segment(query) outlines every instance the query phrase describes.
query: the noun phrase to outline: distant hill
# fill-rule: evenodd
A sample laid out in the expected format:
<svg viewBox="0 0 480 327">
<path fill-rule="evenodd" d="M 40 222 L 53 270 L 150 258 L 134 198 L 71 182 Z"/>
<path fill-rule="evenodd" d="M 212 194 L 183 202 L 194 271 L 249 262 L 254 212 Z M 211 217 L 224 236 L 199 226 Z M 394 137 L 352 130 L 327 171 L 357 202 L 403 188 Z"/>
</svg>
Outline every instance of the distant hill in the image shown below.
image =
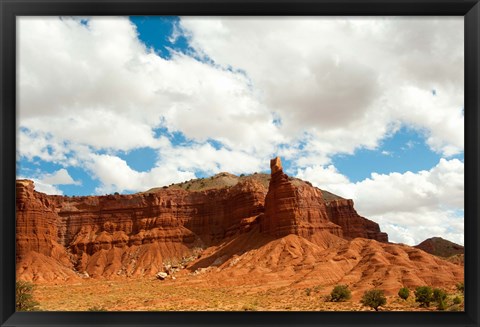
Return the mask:
<svg viewBox="0 0 480 327">
<path fill-rule="evenodd" d="M 441 257 L 447 258 L 456 255 L 464 255 L 464 247 L 450 241 L 444 239 L 440 237 L 433 237 L 428 239 L 427 239 L 419 244 L 415 246 L 415 247 L 424 251 L 431 254 Z"/>
</svg>

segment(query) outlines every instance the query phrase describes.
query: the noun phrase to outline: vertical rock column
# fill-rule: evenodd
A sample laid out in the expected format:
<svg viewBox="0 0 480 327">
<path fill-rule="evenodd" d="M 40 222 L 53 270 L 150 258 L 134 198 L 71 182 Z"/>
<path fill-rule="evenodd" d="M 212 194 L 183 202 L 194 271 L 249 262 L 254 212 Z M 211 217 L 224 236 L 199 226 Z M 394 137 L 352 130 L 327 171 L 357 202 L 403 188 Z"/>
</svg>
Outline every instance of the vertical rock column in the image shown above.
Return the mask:
<svg viewBox="0 0 480 327">
<path fill-rule="evenodd" d="M 295 234 L 304 237 L 308 237 L 318 231 L 326 231 L 338 236 L 342 237 L 342 228 L 329 220 L 322 192 L 318 189 L 308 185 L 295 186 L 283 172 L 281 160 L 278 157 L 270 161 L 271 171 L 271 178 L 267 195 L 265 201 L 265 213 L 261 222 L 261 230 L 274 236 L 279 237 L 285 236 L 289 234 Z"/>
<path fill-rule="evenodd" d="M 271 173 L 271 178 L 267 195 L 265 201 L 265 213 L 261 223 L 261 228 L 262 232 L 266 232 L 275 236 L 284 236 L 292 233 L 296 233 L 297 217 L 299 216 L 298 203 L 296 193 L 296 188 L 290 182 L 287 175 L 283 173 L 281 159 L 277 157 L 270 161 Z"/>
</svg>

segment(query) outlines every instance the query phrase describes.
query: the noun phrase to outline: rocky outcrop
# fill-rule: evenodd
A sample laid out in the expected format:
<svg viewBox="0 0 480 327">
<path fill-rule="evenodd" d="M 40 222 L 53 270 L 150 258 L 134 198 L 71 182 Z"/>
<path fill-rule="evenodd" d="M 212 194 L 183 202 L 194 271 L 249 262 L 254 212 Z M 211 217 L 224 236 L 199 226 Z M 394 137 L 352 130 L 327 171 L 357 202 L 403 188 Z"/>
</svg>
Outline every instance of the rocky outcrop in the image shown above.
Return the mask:
<svg viewBox="0 0 480 327">
<path fill-rule="evenodd" d="M 251 181 L 242 182 L 230 188 L 197 192 L 163 189 L 155 193 L 77 197 L 51 196 L 35 192 L 32 181 L 17 181 L 17 255 L 19 260 L 31 251 L 54 257 L 73 267 L 79 272 L 87 272 L 89 276 L 141 275 L 157 273 L 165 260 L 175 260 L 189 255 L 194 248 L 203 247 L 233 235 L 250 230 L 251 226 L 257 223 L 255 219 L 262 211 L 266 190 L 264 186 Z"/>
<path fill-rule="evenodd" d="M 290 234 L 294 234 L 307 237 L 319 231 L 326 231 L 349 240 L 358 237 L 373 239 L 383 242 L 388 242 L 387 234 L 381 232 L 378 224 L 358 215 L 353 206 L 353 201 L 345 199 L 334 199 L 326 201 L 321 190 L 307 183 L 293 183 L 283 171 L 280 158 L 271 159 L 271 176 L 268 193 L 265 200 L 265 215 L 262 219 L 261 226 L 263 231 L 276 236 L 284 236 Z"/>
<path fill-rule="evenodd" d="M 326 208 L 327 214 L 330 220 L 341 227 L 343 232 L 343 237 L 350 240 L 358 237 L 377 240 L 383 242 L 388 242 L 388 235 L 380 230 L 380 228 L 378 224 L 359 215 L 354 208 L 353 200 L 349 199 L 337 199 L 326 202 Z"/>
<path fill-rule="evenodd" d="M 280 237 L 290 234 L 294 234 L 307 237 L 318 231 L 326 230 L 335 235 L 342 236 L 342 232 L 341 227 L 329 221 L 321 191 L 308 185 L 295 186 L 289 180 L 287 175 L 283 173 L 282 165 L 279 157 L 271 160 L 271 176 L 268 193 L 265 199 L 265 213 L 261 220 L 261 231 Z"/>
<path fill-rule="evenodd" d="M 41 278 L 41 264 L 58 264 L 48 275 L 48 279 L 65 279 L 76 275 L 80 277 L 155 275 L 166 261 L 181 260 L 199 249 L 218 244 L 253 230 L 264 238 L 279 237 L 291 234 L 315 240 L 322 233 L 345 239 L 364 237 L 386 242 L 387 235 L 381 232 L 377 224 L 358 215 L 353 208 L 353 201 L 332 196 L 326 201 L 322 191 L 308 183 L 284 175 L 280 158 L 271 161 L 271 177 L 267 187 L 268 180 L 260 174 L 235 180 L 229 176 L 230 185 L 194 191 L 178 188 L 159 188 L 149 192 L 127 195 L 83 196 L 78 197 L 52 196 L 34 191 L 34 183 L 28 180 L 17 180 L 17 268 L 17 272 L 30 279 Z M 322 236 L 320 242 L 330 239 Z"/>
<path fill-rule="evenodd" d="M 26 254 L 32 251 L 57 260 L 69 266 L 70 260 L 65 251 L 63 244 L 58 243 L 59 235 L 61 235 L 63 223 L 61 218 L 56 214 L 54 203 L 49 196 L 34 191 L 34 186 L 33 181 L 27 180 L 17 180 L 16 185 L 16 253 L 17 259 L 20 259 Z"/>
</svg>

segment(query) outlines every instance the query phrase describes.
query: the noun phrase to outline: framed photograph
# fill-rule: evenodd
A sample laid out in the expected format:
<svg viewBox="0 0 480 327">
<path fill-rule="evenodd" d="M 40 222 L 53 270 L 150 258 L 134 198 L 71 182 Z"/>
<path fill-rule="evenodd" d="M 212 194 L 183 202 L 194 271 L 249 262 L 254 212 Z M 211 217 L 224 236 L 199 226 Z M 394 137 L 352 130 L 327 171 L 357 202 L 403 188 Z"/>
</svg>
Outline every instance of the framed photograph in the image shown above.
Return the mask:
<svg viewBox="0 0 480 327">
<path fill-rule="evenodd" d="M 327 2 L 185 1 L 55 1 L 2 1 L 1 6 L 1 153 L 0 242 L 1 326 L 71 325 L 80 326 L 171 326 L 224 325 L 293 326 L 418 325 L 478 326 L 479 267 L 479 88 L 480 6 L 477 1 Z"/>
</svg>

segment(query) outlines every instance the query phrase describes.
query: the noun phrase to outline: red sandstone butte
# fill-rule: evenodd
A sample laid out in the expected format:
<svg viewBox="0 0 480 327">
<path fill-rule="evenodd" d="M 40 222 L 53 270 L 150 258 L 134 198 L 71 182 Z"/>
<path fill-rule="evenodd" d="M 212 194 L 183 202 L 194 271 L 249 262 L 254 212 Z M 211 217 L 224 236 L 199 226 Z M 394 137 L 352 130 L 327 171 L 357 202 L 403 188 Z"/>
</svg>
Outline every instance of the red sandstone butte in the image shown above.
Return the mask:
<svg viewBox="0 0 480 327">
<path fill-rule="evenodd" d="M 266 189 L 262 184 L 251 181 L 246 181 L 225 189 L 190 192 L 183 190 L 162 189 L 158 192 L 128 195 L 87 196 L 77 197 L 51 196 L 34 191 L 33 181 L 19 180 L 17 184 L 17 253 L 18 273 L 29 278 L 37 278 L 25 262 L 30 260 L 32 253 L 39 253 L 47 257 L 54 257 L 62 268 L 73 268 L 80 273 L 87 272 L 91 277 L 120 275 L 125 276 L 154 274 L 161 270 L 165 259 L 187 257 L 195 247 L 205 247 L 220 241 L 229 236 L 247 231 L 256 223 L 255 219 L 263 210 Z M 43 278 L 40 271 L 37 277 Z M 63 278 L 64 274 L 54 277 Z"/>
<path fill-rule="evenodd" d="M 328 234 L 340 239 L 349 240 L 360 237 L 385 242 L 389 241 L 386 233 L 381 232 L 378 224 L 358 215 L 353 206 L 353 201 L 337 197 L 326 200 L 323 191 L 306 182 L 291 179 L 284 173 L 280 157 L 271 160 L 271 175 L 268 190 L 260 180 L 253 178 L 239 179 L 233 186 L 197 191 L 169 188 L 160 188 L 152 192 L 126 195 L 86 196 L 72 197 L 48 195 L 34 191 L 34 182 L 27 180 L 17 180 L 16 190 L 17 228 L 17 275 L 27 279 L 39 280 L 65 279 L 79 276 L 102 277 L 154 275 L 161 270 L 165 261 L 190 255 L 194 249 L 218 245 L 225 241 L 247 233 L 257 233 L 256 238 L 264 239 L 279 238 L 292 234 L 310 239 Z"/>
<path fill-rule="evenodd" d="M 271 177 L 268 193 L 265 200 L 265 213 L 261 223 L 262 231 L 278 236 L 284 236 L 290 234 L 294 234 L 307 237 L 318 231 L 327 231 L 335 235 L 348 239 L 360 237 L 373 239 L 384 242 L 388 241 L 387 234 L 381 232 L 378 224 L 358 215 L 354 209 L 352 200 L 340 199 L 325 201 L 323 194 L 320 190 L 306 183 L 295 186 L 283 172 L 281 161 L 278 157 L 270 161 L 271 171 Z"/>
</svg>

